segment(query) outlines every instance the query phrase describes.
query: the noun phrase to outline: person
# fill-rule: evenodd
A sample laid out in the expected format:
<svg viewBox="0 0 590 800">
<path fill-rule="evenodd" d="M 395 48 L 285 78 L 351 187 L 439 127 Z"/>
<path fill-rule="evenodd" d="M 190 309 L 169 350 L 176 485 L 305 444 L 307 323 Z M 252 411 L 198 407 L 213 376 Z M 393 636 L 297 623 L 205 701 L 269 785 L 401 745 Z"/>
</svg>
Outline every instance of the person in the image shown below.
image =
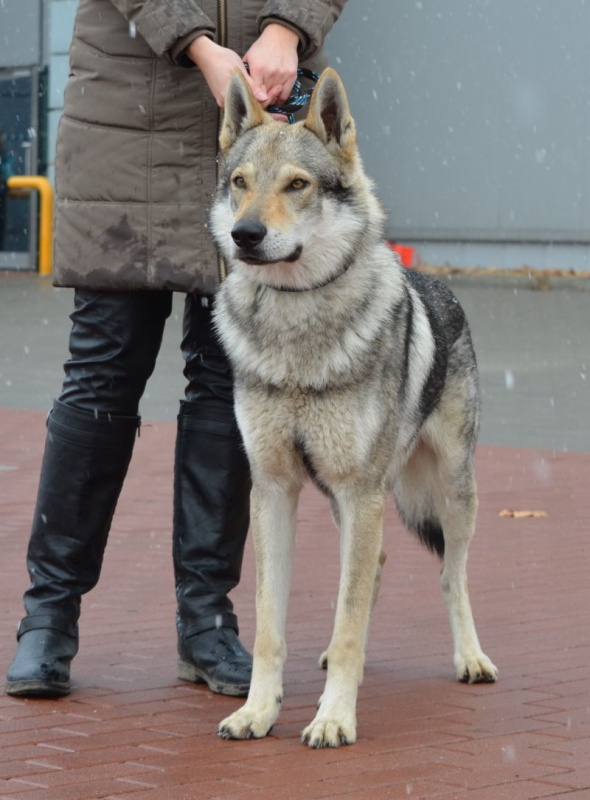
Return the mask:
<svg viewBox="0 0 590 800">
<path fill-rule="evenodd" d="M 285 102 L 295 81 L 298 64 L 320 71 L 325 65 L 322 42 L 343 9 L 342 0 L 79 0 L 70 55 L 70 72 L 57 142 L 54 285 L 74 287 L 74 308 L 63 387 L 48 416 L 46 441 L 27 557 L 31 585 L 24 594 L 25 615 L 19 625 L 16 655 L 8 671 L 5 689 L 10 696 L 57 697 L 70 692 L 70 663 L 77 652 L 81 599 L 98 581 L 111 522 L 140 426 L 139 401 L 154 367 L 175 290 L 186 294 L 181 348 L 187 385 L 178 416 L 174 471 L 173 556 L 180 679 L 207 683 L 212 692 L 246 695 L 251 675 L 251 657 L 239 639 L 238 620 L 228 595 L 238 582 L 249 519 L 250 472 L 233 412 L 232 374 L 210 324 L 215 291 L 225 272 L 207 230 L 207 209 L 215 187 L 217 134 L 226 86 L 233 69 L 243 69 L 262 107 Z"/>
</svg>

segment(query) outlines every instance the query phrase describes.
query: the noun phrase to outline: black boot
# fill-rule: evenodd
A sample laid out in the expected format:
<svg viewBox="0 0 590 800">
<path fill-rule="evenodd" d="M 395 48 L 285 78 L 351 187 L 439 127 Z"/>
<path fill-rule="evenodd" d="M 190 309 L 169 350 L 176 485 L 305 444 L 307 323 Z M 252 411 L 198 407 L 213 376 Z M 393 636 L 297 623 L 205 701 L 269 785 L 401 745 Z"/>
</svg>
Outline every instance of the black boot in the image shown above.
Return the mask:
<svg viewBox="0 0 590 800">
<path fill-rule="evenodd" d="M 8 671 L 5 689 L 8 695 L 54 698 L 70 692 L 70 663 L 78 648 L 78 623 L 81 596 L 95 586 L 99 577 L 107 538 L 115 508 L 130 460 L 140 417 L 114 417 L 104 414 L 96 415 L 56 401 L 48 419 L 48 430 L 35 512 L 27 556 L 27 564 L 32 584 L 23 596 L 27 616 L 20 622 L 16 656 Z"/>
<path fill-rule="evenodd" d="M 212 692 L 243 697 L 247 694 L 251 677 L 252 659 L 238 639 L 238 623 L 228 594 L 237 584 L 240 577 L 243 553 L 249 522 L 250 470 L 230 404 L 230 416 L 221 403 L 217 414 L 212 403 L 181 402 L 175 458 L 173 553 L 178 610 L 177 619 L 179 663 L 178 674 L 182 680 L 207 683 Z"/>
<path fill-rule="evenodd" d="M 5 689 L 7 694 L 22 697 L 54 698 L 70 694 L 70 663 L 78 650 L 78 626 L 70 623 L 67 618 L 52 609 L 50 613 L 27 616 L 21 622 L 17 632 L 18 645 L 15 657 L 8 671 Z"/>
</svg>

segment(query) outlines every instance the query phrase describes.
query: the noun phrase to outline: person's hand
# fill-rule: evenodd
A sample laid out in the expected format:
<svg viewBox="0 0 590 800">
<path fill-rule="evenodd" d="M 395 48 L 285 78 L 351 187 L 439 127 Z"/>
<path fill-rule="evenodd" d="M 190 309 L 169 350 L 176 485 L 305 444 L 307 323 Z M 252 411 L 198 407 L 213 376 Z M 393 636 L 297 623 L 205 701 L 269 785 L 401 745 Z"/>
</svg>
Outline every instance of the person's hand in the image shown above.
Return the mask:
<svg viewBox="0 0 590 800">
<path fill-rule="evenodd" d="M 243 61 L 237 53 L 230 49 L 222 47 L 209 38 L 203 35 L 191 42 L 186 49 L 186 53 L 201 71 L 218 106 L 223 109 L 227 86 L 232 73 L 237 68 L 242 71 L 251 87 L 256 98 L 264 107 L 270 102 L 268 94 L 246 71 Z"/>
<path fill-rule="evenodd" d="M 250 76 L 255 85 L 261 88 L 267 95 L 266 101 L 258 98 L 264 108 L 272 104 L 279 104 L 285 102 L 289 97 L 297 76 L 298 60 L 297 50 L 300 39 L 294 31 L 278 23 L 271 23 L 265 27 L 260 36 L 254 43 L 243 57 L 243 61 L 248 64 Z"/>
</svg>

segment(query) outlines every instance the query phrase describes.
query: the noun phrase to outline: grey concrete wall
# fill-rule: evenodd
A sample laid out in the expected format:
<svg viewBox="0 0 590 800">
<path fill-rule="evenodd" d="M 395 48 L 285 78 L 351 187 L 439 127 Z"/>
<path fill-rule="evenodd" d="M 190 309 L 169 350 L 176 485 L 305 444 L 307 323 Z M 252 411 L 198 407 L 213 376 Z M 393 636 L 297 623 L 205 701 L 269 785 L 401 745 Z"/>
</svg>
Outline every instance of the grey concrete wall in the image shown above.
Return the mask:
<svg viewBox="0 0 590 800">
<path fill-rule="evenodd" d="M 49 65 L 48 120 L 48 176 L 53 180 L 54 169 L 53 169 L 58 122 L 63 108 L 63 94 L 67 80 L 69 68 L 69 50 L 72 37 L 77 0 L 48 0 L 46 7 L 47 23 L 46 27 L 47 43 L 47 61 Z"/>
<path fill-rule="evenodd" d="M 333 65 L 340 70 L 349 92 L 365 162 L 390 215 L 390 235 L 396 239 L 415 242 L 427 252 L 452 253 L 472 263 L 494 242 L 496 258 L 516 267 L 522 258 L 548 266 L 561 260 L 578 268 L 587 268 L 590 237 L 590 48 L 590 3 L 585 0 L 418 0 L 350 0 L 327 45 Z"/>
<path fill-rule="evenodd" d="M 44 25 L 43 14 L 43 0 L 4 0 L 0 5 L 0 68 L 9 68 L 31 66 L 36 66 L 41 63 L 43 47 L 43 29 Z"/>
</svg>

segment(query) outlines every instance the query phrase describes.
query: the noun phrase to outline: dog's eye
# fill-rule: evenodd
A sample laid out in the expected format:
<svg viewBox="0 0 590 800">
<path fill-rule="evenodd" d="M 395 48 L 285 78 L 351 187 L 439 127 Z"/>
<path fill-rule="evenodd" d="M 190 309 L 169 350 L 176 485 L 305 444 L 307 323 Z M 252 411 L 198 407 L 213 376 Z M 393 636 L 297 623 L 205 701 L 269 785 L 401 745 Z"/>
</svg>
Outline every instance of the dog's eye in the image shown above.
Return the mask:
<svg viewBox="0 0 590 800">
<path fill-rule="evenodd" d="M 242 175 L 238 175 L 233 178 L 233 183 L 235 187 L 241 189 L 246 188 L 246 182 Z"/>
<path fill-rule="evenodd" d="M 299 191 L 309 186 L 309 182 L 301 178 L 295 178 L 289 185 L 289 190 L 295 191 Z"/>
</svg>

